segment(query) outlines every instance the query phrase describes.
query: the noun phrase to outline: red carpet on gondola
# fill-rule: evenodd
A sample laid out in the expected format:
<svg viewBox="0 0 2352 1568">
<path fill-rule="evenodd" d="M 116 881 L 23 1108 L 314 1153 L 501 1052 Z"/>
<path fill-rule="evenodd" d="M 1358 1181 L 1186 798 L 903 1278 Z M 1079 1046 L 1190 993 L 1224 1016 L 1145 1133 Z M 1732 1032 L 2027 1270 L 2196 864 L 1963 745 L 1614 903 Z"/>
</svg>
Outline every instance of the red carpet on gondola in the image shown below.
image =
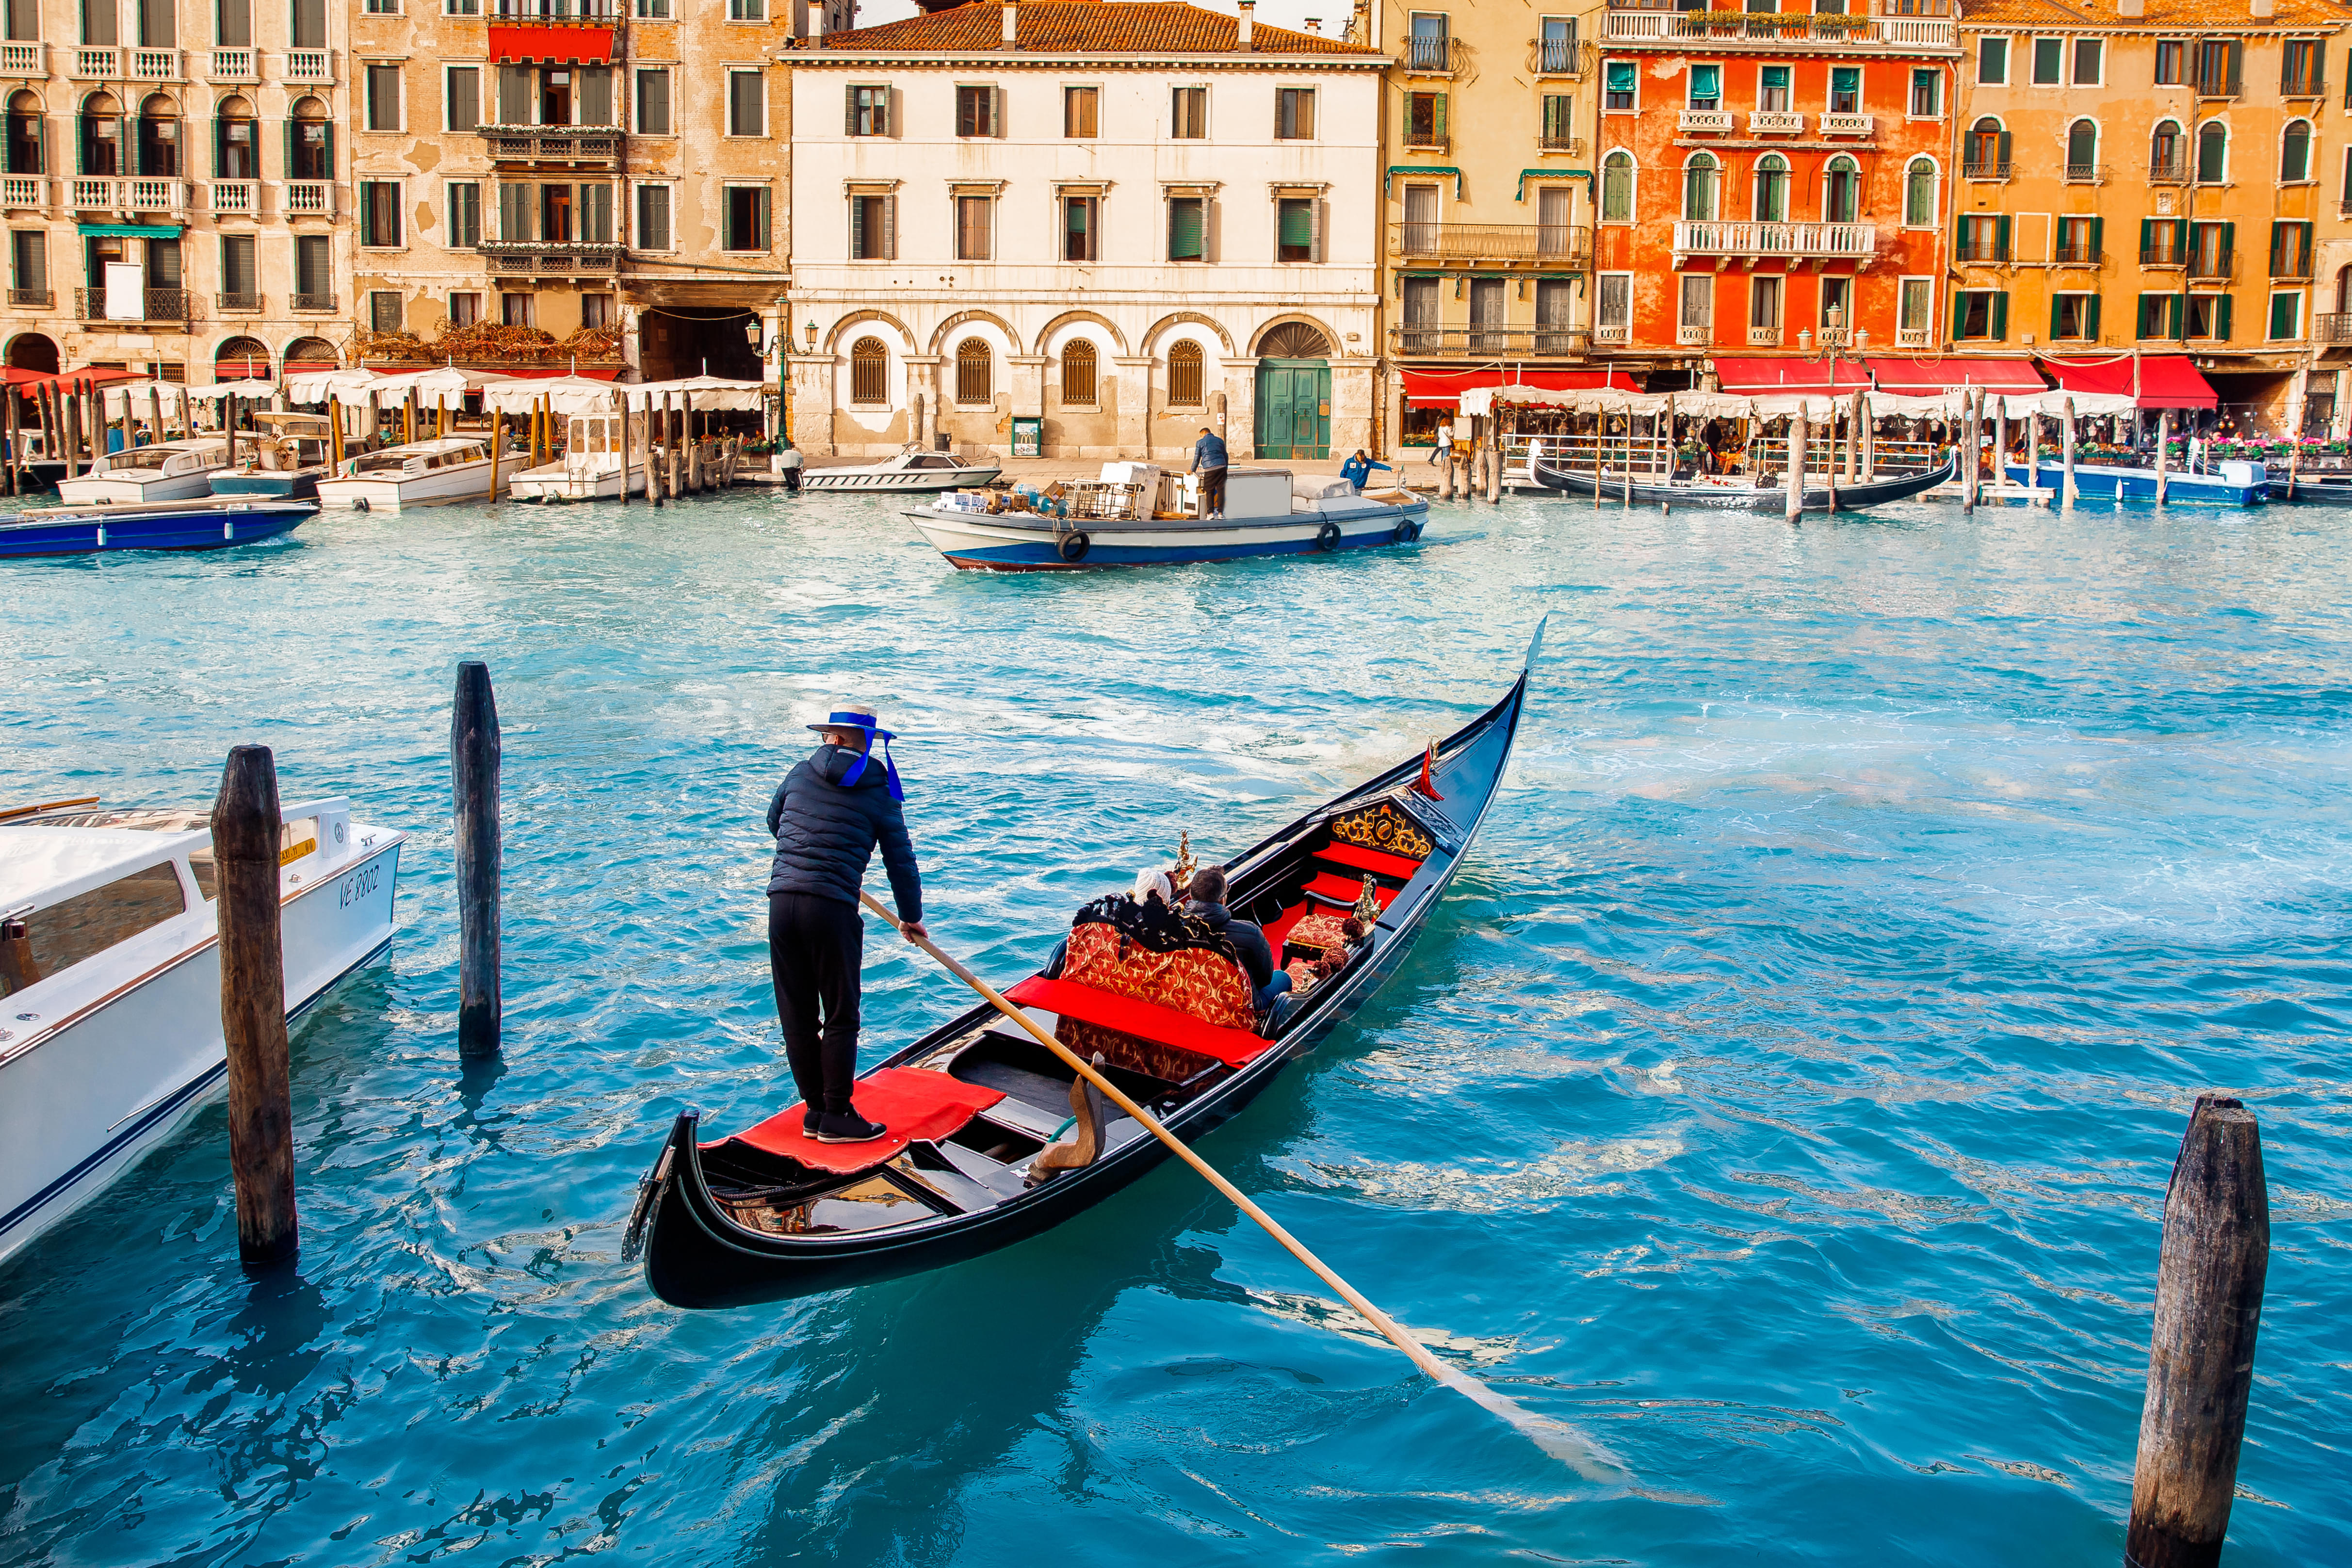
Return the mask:
<svg viewBox="0 0 2352 1568">
<path fill-rule="evenodd" d="M 808 1138 L 802 1129 L 805 1106 L 801 1103 L 734 1136 L 755 1147 L 818 1169 L 850 1175 L 885 1164 L 913 1141 L 945 1138 L 1005 1097 L 1002 1092 L 961 1082 L 943 1072 L 921 1069 L 887 1068 L 858 1081 L 854 1094 L 855 1108 L 868 1120 L 885 1124 L 888 1130 L 885 1137 L 865 1144 L 825 1144 Z"/>
</svg>

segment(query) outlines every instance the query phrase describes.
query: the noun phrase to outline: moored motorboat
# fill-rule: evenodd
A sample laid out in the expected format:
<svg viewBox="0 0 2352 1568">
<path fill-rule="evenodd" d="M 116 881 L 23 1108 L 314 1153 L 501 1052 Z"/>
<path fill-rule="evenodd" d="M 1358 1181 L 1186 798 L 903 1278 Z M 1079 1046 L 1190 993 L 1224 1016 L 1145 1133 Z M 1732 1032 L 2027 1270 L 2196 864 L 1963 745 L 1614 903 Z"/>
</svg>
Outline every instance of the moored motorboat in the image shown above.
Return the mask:
<svg viewBox="0 0 2352 1568">
<path fill-rule="evenodd" d="M 66 1217 L 166 1137 L 223 1082 L 226 1071 L 212 837 L 203 810 L 102 809 L 89 800 L 0 816 L 0 1260 Z M 280 917 L 287 1013 L 297 1016 L 390 943 L 401 831 L 353 821 L 348 800 L 323 799 L 286 805 L 281 836 Z"/>
<path fill-rule="evenodd" d="M 516 472 L 508 485 L 508 493 L 513 499 L 564 502 L 621 497 L 624 493 L 623 436 L 620 413 L 569 416 L 564 451 L 556 460 Z M 626 494 L 642 495 L 646 488 L 645 455 L 642 447 L 645 419 L 636 417 L 630 435 L 635 447 L 625 473 Z"/>
<path fill-rule="evenodd" d="M 2302 472 L 2290 476 L 2284 474 L 2272 474 L 2266 481 L 2266 498 L 2273 503 L 2317 504 L 2352 506 L 2352 473 L 2331 471 Z"/>
<path fill-rule="evenodd" d="M 81 476 L 59 480 L 57 492 L 64 502 L 131 504 L 176 500 L 207 496 L 211 476 L 228 465 L 226 442 L 216 436 L 160 442 L 106 454 Z"/>
<path fill-rule="evenodd" d="M 1276 555 L 1312 554 L 1412 543 L 1421 538 L 1428 518 L 1428 502 L 1402 487 L 1359 493 L 1347 480 L 1263 467 L 1228 470 L 1223 517 L 1192 517 L 1182 500 L 1188 486 L 1146 465 L 1111 464 L 1099 482 L 1056 486 L 1061 495 L 1039 498 L 1050 510 L 1013 509 L 1003 497 L 954 493 L 906 514 L 924 538 L 958 569 L 1021 571 L 1191 563 Z"/>
<path fill-rule="evenodd" d="M 1167 1148 L 1130 1118 L 1097 1107 L 1095 1127 L 1064 1142 L 1077 1107 L 1070 1068 L 983 1005 L 932 1030 L 860 1076 L 857 1106 L 892 1129 L 872 1145 L 816 1144 L 803 1134 L 798 1103 L 730 1135 L 704 1141 L 698 1110 L 681 1113 L 641 1187 L 624 1244 L 624 1259 L 641 1253 L 649 1288 L 670 1304 L 706 1309 L 778 1300 L 940 1268 L 1032 1236 L 1106 1200 L 1167 1156 Z M 1087 925 L 1073 928 L 1066 966 L 1039 972 L 1004 993 L 1189 1143 L 1244 1109 L 1282 1069 L 1355 1013 L 1395 971 L 1468 851 L 1507 766 L 1541 639 L 1540 626 L 1517 679 L 1499 703 L 1443 743 L 1317 809 L 1231 861 L 1231 908 L 1262 924 L 1274 948 L 1317 978 L 1294 1005 L 1257 1019 L 1232 949 L 1204 944 L 1145 954 L 1117 938 L 1087 944 Z M 1344 921 L 1358 911 L 1374 912 L 1353 938 Z"/>
<path fill-rule="evenodd" d="M 257 409 L 249 416 L 264 434 L 250 441 L 239 441 L 231 465 L 212 473 L 209 482 L 211 495 L 306 499 L 316 496 L 318 482 L 330 473 L 331 454 L 331 422 L 327 415 Z M 352 450 L 362 445 L 354 439 Z"/>
<path fill-rule="evenodd" d="M 318 497 L 323 507 L 397 512 L 408 507 L 492 498 L 489 437 L 475 435 L 441 437 L 395 445 L 345 459 L 340 473 L 318 482 Z M 501 490 L 508 476 L 502 471 L 498 476 Z"/>
<path fill-rule="evenodd" d="M 2199 503 L 2244 507 L 2264 504 L 2270 498 L 2271 480 L 2262 461 L 2227 459 L 2208 464 L 2168 469 L 2163 477 L 2167 503 Z M 2158 475 L 2155 467 L 2076 463 L 2074 480 L 2079 497 L 2115 500 L 2156 501 Z M 2011 483 L 2057 494 L 2065 483 L 2063 463 L 2045 460 L 2031 470 L 2021 461 L 2005 462 L 2003 470 Z"/>
<path fill-rule="evenodd" d="M 1761 485 L 1705 477 L 1667 485 L 1634 476 L 1630 481 L 1631 505 L 1772 514 L 1785 513 L 1789 494 L 1785 484 Z M 1948 455 L 1939 465 L 1924 473 L 1829 486 L 1816 483 L 1809 473 L 1801 501 L 1802 509 L 1810 512 L 1851 511 L 1907 498 L 1950 481 L 1956 472 L 1956 459 Z M 1528 465 L 1537 481 L 1549 489 L 1590 499 L 1597 487 L 1603 504 L 1620 504 L 1627 501 L 1629 480 L 1626 473 L 1569 468 L 1534 458 Z"/>
<path fill-rule="evenodd" d="M 992 461 L 967 463 L 947 454 L 910 447 L 882 462 L 869 465 L 804 469 L 802 486 L 806 490 L 907 494 L 930 493 L 986 485 L 999 476 L 1002 465 Z"/>
<path fill-rule="evenodd" d="M 236 497 L 200 497 L 189 500 L 113 505 L 93 504 L 29 509 L 0 517 L 0 558 L 53 556 L 119 550 L 202 550 L 257 542 L 288 533 L 319 512 L 317 502 L 306 499 L 270 500 Z"/>
</svg>

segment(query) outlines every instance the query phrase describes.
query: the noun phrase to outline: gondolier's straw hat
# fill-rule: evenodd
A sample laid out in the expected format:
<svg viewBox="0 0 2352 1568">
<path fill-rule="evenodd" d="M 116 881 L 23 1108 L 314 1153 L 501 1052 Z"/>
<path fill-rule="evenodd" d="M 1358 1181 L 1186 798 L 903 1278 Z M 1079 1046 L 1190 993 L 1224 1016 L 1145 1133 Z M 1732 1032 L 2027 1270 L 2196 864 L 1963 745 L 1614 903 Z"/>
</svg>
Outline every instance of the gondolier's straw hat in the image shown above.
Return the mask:
<svg viewBox="0 0 2352 1568">
<path fill-rule="evenodd" d="M 883 746 L 888 787 L 893 800 L 904 801 L 903 787 L 889 751 L 889 744 L 896 733 L 879 727 L 877 708 L 873 704 L 837 697 L 826 720 L 805 727 L 814 731 L 855 729 L 866 733 L 868 745 L 843 779 L 844 787 L 856 787 L 870 758 L 873 740 L 879 738 Z"/>
</svg>

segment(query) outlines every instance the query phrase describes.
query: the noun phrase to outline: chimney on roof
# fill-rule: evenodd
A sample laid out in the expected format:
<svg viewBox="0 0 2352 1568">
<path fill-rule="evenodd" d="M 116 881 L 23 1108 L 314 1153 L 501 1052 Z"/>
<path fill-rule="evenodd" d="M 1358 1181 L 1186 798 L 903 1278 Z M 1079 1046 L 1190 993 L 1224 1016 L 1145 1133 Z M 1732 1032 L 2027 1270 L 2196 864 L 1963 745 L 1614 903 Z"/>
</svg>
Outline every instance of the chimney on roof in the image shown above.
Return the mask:
<svg viewBox="0 0 2352 1568">
<path fill-rule="evenodd" d="M 1002 32 L 1001 46 L 1008 50 L 1017 47 L 1017 9 L 1018 0 L 1003 0 L 1002 7 Z"/>
<path fill-rule="evenodd" d="M 1369 43 L 1367 0 L 1355 0 L 1344 37 L 1347 42 L 1359 45 L 1365 45 Z"/>
<path fill-rule="evenodd" d="M 1305 21 L 1305 28 L 1308 34 L 1319 37 L 1321 21 L 1320 17 L 1307 17 Z"/>
<path fill-rule="evenodd" d="M 1237 47 L 1245 51 L 1253 49 L 1253 29 L 1255 0 L 1238 0 Z"/>
<path fill-rule="evenodd" d="M 2251 16 L 2256 19 L 2270 19 L 2275 16 L 2276 11 L 2275 0 L 2251 0 Z"/>
<path fill-rule="evenodd" d="M 2146 13 L 2146 0 L 2117 0 L 2117 14 L 2119 17 L 2132 19 L 2144 17 Z"/>
</svg>

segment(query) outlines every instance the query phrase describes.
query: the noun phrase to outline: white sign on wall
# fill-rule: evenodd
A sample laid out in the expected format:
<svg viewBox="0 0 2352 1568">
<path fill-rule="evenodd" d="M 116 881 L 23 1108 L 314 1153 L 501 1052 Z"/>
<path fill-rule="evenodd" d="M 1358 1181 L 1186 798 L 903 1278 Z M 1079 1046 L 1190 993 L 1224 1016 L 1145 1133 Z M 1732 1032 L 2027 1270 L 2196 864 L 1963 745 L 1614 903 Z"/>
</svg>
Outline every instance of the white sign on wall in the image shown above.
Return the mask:
<svg viewBox="0 0 2352 1568">
<path fill-rule="evenodd" d="M 110 262 L 104 267 L 105 316 L 108 319 L 138 321 L 145 319 L 144 269 L 142 264 Z"/>
</svg>

